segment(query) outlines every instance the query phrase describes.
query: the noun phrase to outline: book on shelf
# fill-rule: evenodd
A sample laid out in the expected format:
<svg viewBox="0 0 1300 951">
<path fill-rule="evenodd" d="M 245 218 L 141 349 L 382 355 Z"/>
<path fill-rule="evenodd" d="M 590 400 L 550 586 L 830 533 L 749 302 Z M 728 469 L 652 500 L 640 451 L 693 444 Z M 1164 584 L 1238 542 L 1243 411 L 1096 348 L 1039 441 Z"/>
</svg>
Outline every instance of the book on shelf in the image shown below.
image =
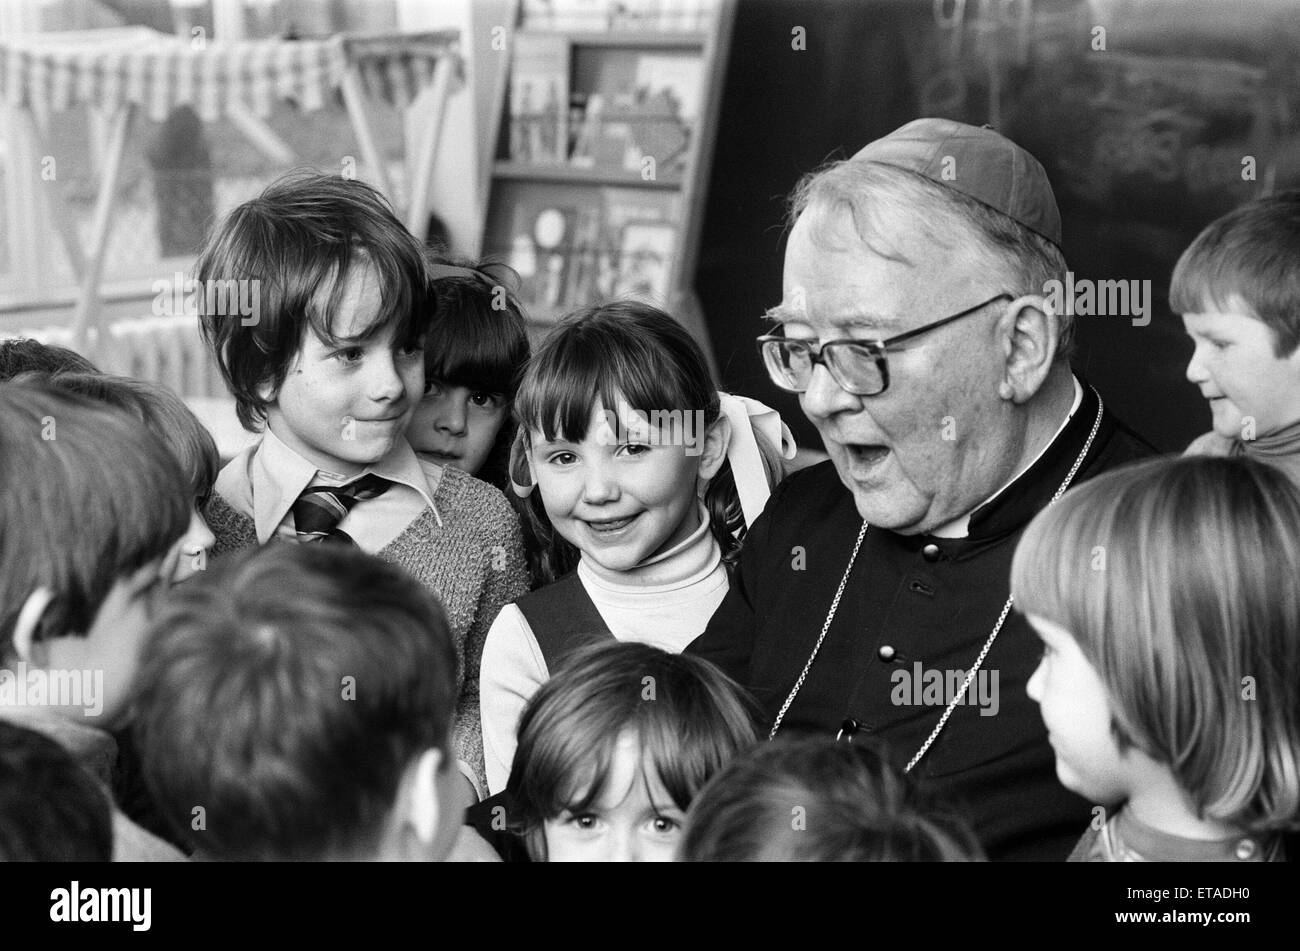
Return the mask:
<svg viewBox="0 0 1300 951">
<path fill-rule="evenodd" d="M 708 30 L 717 10 L 717 0 L 524 0 L 521 21 L 523 28 L 531 30 L 565 32 L 600 32 L 608 30 L 632 31 L 693 32 Z"/>
<path fill-rule="evenodd" d="M 676 216 L 680 203 L 676 195 L 631 188 L 602 187 L 591 190 L 589 200 L 576 199 L 572 190 L 558 191 L 548 185 L 534 185 L 518 190 L 508 235 L 500 235 L 488 252 L 504 257 L 520 277 L 519 297 L 527 310 L 539 314 L 555 314 L 618 296 L 636 296 L 661 305 L 666 302 L 677 240 Z"/>
<path fill-rule="evenodd" d="M 569 83 L 569 47 L 563 36 L 521 34 L 515 38 L 514 59 L 510 84 L 510 114 L 508 153 L 512 161 L 543 164 L 566 162 L 568 157 Z"/>
</svg>

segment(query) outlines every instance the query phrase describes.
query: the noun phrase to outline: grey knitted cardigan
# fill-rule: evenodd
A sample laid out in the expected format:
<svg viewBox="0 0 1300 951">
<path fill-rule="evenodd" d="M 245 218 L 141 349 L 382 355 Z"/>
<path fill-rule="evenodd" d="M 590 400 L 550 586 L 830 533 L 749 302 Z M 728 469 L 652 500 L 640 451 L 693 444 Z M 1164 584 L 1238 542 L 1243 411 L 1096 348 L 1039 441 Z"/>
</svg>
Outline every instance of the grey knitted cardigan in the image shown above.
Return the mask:
<svg viewBox="0 0 1300 951">
<path fill-rule="evenodd" d="M 460 666 L 458 673 L 459 693 L 454 729 L 455 755 L 473 769 L 481 792 L 485 791 L 482 731 L 480 722 L 479 669 L 483 646 L 490 627 L 503 606 L 516 600 L 529 589 L 521 532 L 517 516 L 499 490 L 459 470 L 445 467 L 432 499 L 443 522 L 439 525 L 433 509 L 427 508 L 399 536 L 377 553 L 378 557 L 401 566 L 438 596 L 447 614 Z M 257 540 L 253 518 L 234 509 L 223 497 L 214 493 L 204 513 L 216 540 L 211 557 L 255 547 Z"/>
</svg>

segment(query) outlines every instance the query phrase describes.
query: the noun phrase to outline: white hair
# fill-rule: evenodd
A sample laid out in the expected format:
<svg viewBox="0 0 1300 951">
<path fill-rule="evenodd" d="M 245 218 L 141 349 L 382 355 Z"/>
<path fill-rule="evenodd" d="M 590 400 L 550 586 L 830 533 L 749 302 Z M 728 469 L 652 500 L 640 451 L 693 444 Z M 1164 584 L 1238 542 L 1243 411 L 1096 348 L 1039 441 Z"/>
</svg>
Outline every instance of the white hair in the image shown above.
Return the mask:
<svg viewBox="0 0 1300 951">
<path fill-rule="evenodd" d="M 848 212 L 858 237 L 875 252 L 896 258 L 883 247 L 889 240 L 879 224 L 881 210 L 910 215 L 929 238 L 944 247 L 963 247 L 953 236 L 965 233 L 974 238 L 974 245 L 965 245 L 983 268 L 991 268 L 1003 277 L 1006 291 L 1018 295 L 1044 295 L 1048 281 L 1065 282 L 1067 265 L 1059 247 L 1006 215 L 914 172 L 874 162 L 850 159 L 835 162 L 804 176 L 794 189 L 789 202 L 789 225 L 810 209 L 823 222 L 834 213 Z M 1072 350 L 1074 327 L 1071 315 L 1056 314 L 1059 332 L 1056 360 L 1067 360 Z M 813 241 L 825 241 L 825 234 L 814 228 Z"/>
</svg>

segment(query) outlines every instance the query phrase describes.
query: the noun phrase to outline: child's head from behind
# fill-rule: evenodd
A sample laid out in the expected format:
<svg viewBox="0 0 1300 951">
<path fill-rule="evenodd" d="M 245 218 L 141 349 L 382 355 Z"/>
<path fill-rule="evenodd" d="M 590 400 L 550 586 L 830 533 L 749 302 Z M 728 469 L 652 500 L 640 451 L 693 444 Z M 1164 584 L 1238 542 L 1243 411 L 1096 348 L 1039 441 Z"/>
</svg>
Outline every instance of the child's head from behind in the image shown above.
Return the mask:
<svg viewBox="0 0 1300 951">
<path fill-rule="evenodd" d="M 425 350 L 426 393 L 413 417 L 407 438 L 411 446 L 441 464 L 454 466 L 502 488 L 506 486 L 506 468 L 514 427 L 511 423 L 511 408 L 530 350 L 524 318 L 517 300 L 507 287 L 505 269 L 498 265 L 483 264 L 473 267 L 435 263 L 430 266 L 432 298 L 436 300 L 435 315 L 429 327 Z"/>
<path fill-rule="evenodd" d="M 685 861 L 780 861 L 803 862 L 850 861 L 967 861 L 981 857 L 980 847 L 963 821 L 928 795 L 906 775 L 894 769 L 880 751 L 870 744 L 838 742 L 830 737 L 786 737 L 760 745 L 735 759 L 711 780 L 692 805 L 678 857 Z"/>
<path fill-rule="evenodd" d="M 0 339 L 0 383 L 27 372 L 57 373 L 61 372 L 92 373 L 97 372 L 93 364 L 77 353 L 64 347 L 42 343 L 28 338 Z"/>
<path fill-rule="evenodd" d="M 246 428 L 255 429 L 265 423 L 276 436 L 321 469 L 351 476 L 379 460 L 401 440 L 423 390 L 423 330 L 426 288 L 423 251 L 378 192 L 363 183 L 334 176 L 290 174 L 268 187 L 260 196 L 238 207 L 216 228 L 195 265 L 202 330 L 236 402 L 238 416 Z M 256 302 L 251 318 L 230 304 L 242 295 Z"/>
<path fill-rule="evenodd" d="M 516 415 L 527 437 L 527 462 L 551 527 L 595 566 L 612 572 L 627 571 L 686 540 L 699 527 L 701 490 L 711 530 L 727 555 L 736 547 L 732 533 L 744 527 L 726 454 L 731 433 L 702 351 L 682 326 L 662 311 L 636 301 L 621 301 L 588 308 L 569 317 L 546 338 L 528 366 L 516 400 Z M 772 448 L 764 465 L 780 462 Z"/>
<path fill-rule="evenodd" d="M 1184 327 L 1196 346 L 1185 374 L 1210 402 L 1215 432 L 1225 437 L 1251 440 L 1300 421 L 1300 189 L 1248 202 L 1210 224 L 1181 255 L 1173 274 L 1170 291 L 1171 308 L 1183 317 Z"/>
<path fill-rule="evenodd" d="M 449 814 L 459 777 L 450 759 L 450 727 L 456 693 L 456 659 L 443 612 L 435 597 L 400 569 L 349 546 L 275 544 L 213 569 L 174 591 L 154 625 L 141 675 L 137 730 L 147 783 L 165 816 L 202 857 L 227 860 L 442 859 L 454 841 L 458 821 Z"/>
<path fill-rule="evenodd" d="M 1011 584 L 1018 610 L 1026 614 L 1045 644 L 1044 655 L 1027 688 L 1039 705 L 1057 757 L 1057 773 L 1064 786 L 1105 805 L 1154 789 L 1152 778 L 1171 779 L 1199 820 L 1256 833 L 1293 824 L 1300 801 L 1300 640 L 1294 635 L 1300 628 L 1300 494 L 1283 473 L 1248 459 L 1189 457 L 1150 461 L 1089 480 L 1038 515 L 1023 535 L 1013 559 Z"/>
<path fill-rule="evenodd" d="M 185 485 L 193 504 L 189 528 L 169 559 L 168 572 L 174 581 L 185 580 L 206 564 L 205 552 L 215 541 L 200 513 L 211 493 L 220 464 L 218 450 L 210 433 L 179 397 L 162 385 L 122 376 L 94 373 L 60 373 L 48 378 L 48 385 L 111 405 L 130 414 L 171 451 L 181 467 Z"/>
<path fill-rule="evenodd" d="M 76 680 L 80 689 L 49 705 L 61 714 L 109 728 L 126 712 L 138 656 L 156 593 L 167 583 L 164 561 L 188 528 L 192 506 L 177 463 L 167 448 L 137 420 L 114 408 L 34 381 L 0 384 L 0 602 L 0 665 L 23 661 L 31 668 L 66 672 L 65 686 Z"/>
<path fill-rule="evenodd" d="M 74 760 L 70 753 L 49 737 L 0 719 L 0 863 L 20 861 L 55 861 L 106 862 L 111 860 L 113 840 L 110 803 L 106 790 Z"/>
<path fill-rule="evenodd" d="M 552 861 L 670 861 L 692 798 L 724 763 L 757 741 L 751 711 L 738 687 L 709 662 L 686 655 L 674 655 L 644 644 L 611 641 L 576 650 L 531 699 L 519 722 L 519 741 L 507 789 L 517 811 L 511 824 L 522 834 L 534 859 Z"/>
</svg>

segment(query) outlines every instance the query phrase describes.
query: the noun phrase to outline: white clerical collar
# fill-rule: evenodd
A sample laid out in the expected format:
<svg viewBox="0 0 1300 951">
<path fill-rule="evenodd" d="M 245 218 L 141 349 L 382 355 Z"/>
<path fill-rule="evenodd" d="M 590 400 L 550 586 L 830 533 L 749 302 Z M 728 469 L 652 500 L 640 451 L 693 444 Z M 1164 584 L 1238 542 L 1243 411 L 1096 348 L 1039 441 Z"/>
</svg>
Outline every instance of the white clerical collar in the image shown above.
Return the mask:
<svg viewBox="0 0 1300 951">
<path fill-rule="evenodd" d="M 1060 436 L 1082 404 L 1083 396 L 1083 388 L 1073 373 L 1071 377 L 1074 389 L 1074 400 L 1069 412 L 1052 437 L 1032 460 L 1016 472 L 1009 480 L 990 496 L 966 514 L 929 532 L 932 536 L 944 538 L 966 538 L 969 533 L 969 521 L 973 512 L 995 500 L 1026 472 L 1036 464 Z"/>
</svg>

